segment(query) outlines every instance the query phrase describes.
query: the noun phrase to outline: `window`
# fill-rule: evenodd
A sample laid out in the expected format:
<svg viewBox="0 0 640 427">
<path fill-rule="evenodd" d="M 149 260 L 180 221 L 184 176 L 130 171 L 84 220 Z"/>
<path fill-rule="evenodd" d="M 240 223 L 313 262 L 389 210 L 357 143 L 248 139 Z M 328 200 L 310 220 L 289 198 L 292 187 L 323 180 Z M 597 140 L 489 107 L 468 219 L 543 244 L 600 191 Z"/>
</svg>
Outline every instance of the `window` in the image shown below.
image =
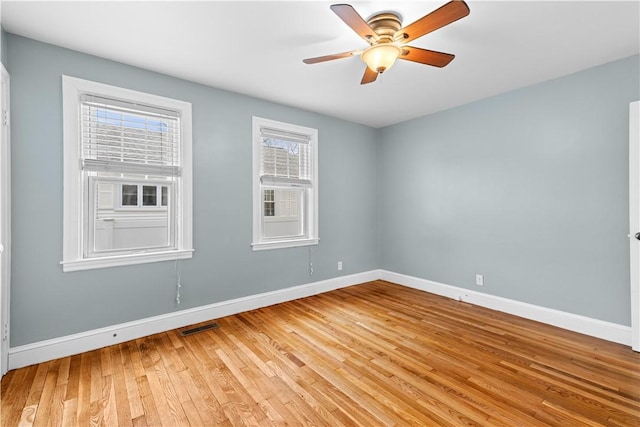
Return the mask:
<svg viewBox="0 0 640 427">
<path fill-rule="evenodd" d="M 258 250 L 318 244 L 318 178 L 317 155 L 317 130 L 275 121 L 253 117 L 253 249 Z"/>
<path fill-rule="evenodd" d="M 122 193 L 121 204 L 123 206 L 138 206 L 138 185 L 133 184 L 133 185 L 121 184 Z"/>
<path fill-rule="evenodd" d="M 64 227 L 63 270 L 68 271 L 188 258 L 192 257 L 192 182 L 191 159 L 191 104 L 183 102 L 70 77 L 63 75 L 64 155 Z"/>
<path fill-rule="evenodd" d="M 119 191 L 120 197 L 120 208 L 160 208 L 168 206 L 168 185 L 150 185 L 151 183 L 147 182 L 147 184 L 122 184 L 117 187 L 116 191 Z M 138 194 L 142 194 L 142 198 L 138 198 Z"/>
<path fill-rule="evenodd" d="M 275 216 L 275 196 L 274 191 L 276 190 L 270 189 L 266 189 L 263 191 L 264 197 L 264 217 L 270 217 Z"/>
</svg>

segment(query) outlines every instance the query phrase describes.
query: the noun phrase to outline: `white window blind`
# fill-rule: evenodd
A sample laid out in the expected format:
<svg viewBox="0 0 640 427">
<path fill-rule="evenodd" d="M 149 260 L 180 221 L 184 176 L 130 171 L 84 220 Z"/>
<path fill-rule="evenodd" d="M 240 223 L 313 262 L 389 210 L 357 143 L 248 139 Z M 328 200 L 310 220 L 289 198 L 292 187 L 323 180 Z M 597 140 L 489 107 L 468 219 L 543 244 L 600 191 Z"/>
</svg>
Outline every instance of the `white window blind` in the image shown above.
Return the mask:
<svg viewBox="0 0 640 427">
<path fill-rule="evenodd" d="M 80 100 L 81 112 L 82 168 L 86 171 L 94 171 L 128 173 L 158 176 L 179 176 L 181 172 L 180 145 L 180 118 L 177 112 L 160 108 L 121 101 L 83 93 Z"/>
<path fill-rule="evenodd" d="M 260 130 L 261 139 L 260 154 L 260 180 L 263 185 L 298 187 L 310 187 L 312 172 L 310 150 L 310 136 L 301 134 L 263 127 Z"/>
</svg>

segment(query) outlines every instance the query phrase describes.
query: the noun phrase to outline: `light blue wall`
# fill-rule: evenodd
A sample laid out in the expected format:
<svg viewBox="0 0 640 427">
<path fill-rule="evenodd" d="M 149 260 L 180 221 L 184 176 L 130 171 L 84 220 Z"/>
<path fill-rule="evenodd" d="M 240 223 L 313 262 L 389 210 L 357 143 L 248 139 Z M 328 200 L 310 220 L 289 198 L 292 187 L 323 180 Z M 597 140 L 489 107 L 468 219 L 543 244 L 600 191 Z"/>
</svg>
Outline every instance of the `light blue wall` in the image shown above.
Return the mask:
<svg viewBox="0 0 640 427">
<path fill-rule="evenodd" d="M 625 325 L 630 325 L 628 227 L 628 103 L 639 99 L 639 57 L 635 56 L 460 107 L 382 129 L 379 138 L 379 178 L 381 267 L 392 271 Z M 485 274 L 485 287 L 475 286 L 475 274 Z"/>
<path fill-rule="evenodd" d="M 422 118 L 378 130 L 220 90 L 2 33 L 2 59 L 11 74 L 12 96 L 12 347 L 224 300 L 335 277 L 337 260 L 343 260 L 346 274 L 381 268 L 617 323 L 629 325 L 628 199 L 628 103 L 640 97 L 638 56 Z M 194 142 L 194 259 L 182 262 L 182 306 L 175 308 L 175 264 L 170 262 L 62 274 L 62 121 L 61 74 L 83 78 L 188 101 L 193 104 Z M 309 250 L 305 248 L 251 252 L 251 119 L 254 115 L 320 129 L 320 245 L 312 250 L 315 275 L 308 275 Z M 473 285 L 476 272 L 486 275 L 484 289 Z"/>
<path fill-rule="evenodd" d="M 182 309 L 326 279 L 337 276 L 337 260 L 345 262 L 342 275 L 371 270 L 378 267 L 377 202 L 376 177 L 376 130 L 367 127 L 204 86 L 45 44 L 6 33 L 12 100 L 12 262 L 11 347 L 174 311 L 176 274 L 174 261 L 70 273 L 62 273 L 63 155 L 61 78 L 63 74 L 192 102 L 193 112 L 194 193 L 194 258 L 182 262 Z M 300 248 L 255 252 L 251 251 L 251 121 L 253 115 L 319 129 L 320 244 L 311 251 L 315 272 L 312 278 L 308 272 L 309 248 Z"/>
</svg>

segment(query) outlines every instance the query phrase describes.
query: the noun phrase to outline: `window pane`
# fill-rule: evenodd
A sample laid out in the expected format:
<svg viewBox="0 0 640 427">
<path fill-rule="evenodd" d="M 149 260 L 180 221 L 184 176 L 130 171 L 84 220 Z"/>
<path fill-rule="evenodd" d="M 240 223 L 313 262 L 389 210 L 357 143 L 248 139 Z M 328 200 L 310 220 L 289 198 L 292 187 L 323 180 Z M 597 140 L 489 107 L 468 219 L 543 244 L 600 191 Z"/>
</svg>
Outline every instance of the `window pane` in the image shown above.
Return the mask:
<svg viewBox="0 0 640 427">
<path fill-rule="evenodd" d="M 149 186 L 145 185 L 144 187 L 143 185 L 143 206 L 156 206 L 157 204 L 157 188 L 154 184 L 154 186 Z"/>
<path fill-rule="evenodd" d="M 263 138 L 261 150 L 261 175 L 290 178 L 310 179 L 310 165 L 309 144 L 285 141 L 269 138 Z"/>
<path fill-rule="evenodd" d="M 124 184 L 126 185 L 122 185 L 122 206 L 137 206 L 138 204 L 137 197 L 138 185 L 128 185 Z"/>
<path fill-rule="evenodd" d="M 300 196 L 298 191 L 292 190 L 281 190 L 279 194 L 277 210 L 277 215 L 280 217 L 297 217 L 298 214 L 299 200 L 298 200 Z"/>
<path fill-rule="evenodd" d="M 264 191 L 264 216 L 274 216 L 275 214 L 274 190 L 266 189 Z"/>
<path fill-rule="evenodd" d="M 285 189 L 277 188 L 265 190 L 263 225 L 264 238 L 280 238 L 303 237 L 303 212 L 302 205 L 305 195 L 305 190 L 301 189 Z M 273 215 L 267 215 L 267 205 L 270 204 L 269 211 Z M 270 192 L 268 196 L 272 199 L 267 201 L 267 192 Z"/>
<path fill-rule="evenodd" d="M 114 184 L 108 183 L 98 183 L 97 186 L 97 193 L 96 191 L 97 199 L 97 203 L 98 209 L 115 209 L 114 202 L 115 201 L 114 194 L 115 189 Z"/>
<path fill-rule="evenodd" d="M 163 206 L 167 206 L 168 204 L 168 188 L 165 186 L 163 186 L 161 192 L 161 205 Z"/>
<path fill-rule="evenodd" d="M 81 118 L 83 147 L 83 158 L 99 170 L 112 169 L 123 171 L 130 170 L 132 165 L 139 168 L 143 164 L 148 171 L 161 170 L 169 166 L 179 166 L 178 149 L 180 143 L 176 117 L 162 117 L 152 112 L 134 111 L 139 105 L 83 94 Z"/>
<path fill-rule="evenodd" d="M 157 186 L 138 183 L 122 184 L 112 181 L 103 182 L 96 180 L 95 190 L 97 197 L 90 198 L 95 202 L 91 209 L 93 213 L 89 219 L 94 238 L 92 254 L 147 249 L 173 247 L 171 236 L 171 217 L 172 209 L 139 209 L 129 209 L 123 210 L 109 201 L 113 198 L 113 194 L 121 184 L 124 203 L 125 195 L 130 199 L 137 198 L 138 188 L 142 190 L 143 206 L 154 206 L 157 199 Z"/>
</svg>

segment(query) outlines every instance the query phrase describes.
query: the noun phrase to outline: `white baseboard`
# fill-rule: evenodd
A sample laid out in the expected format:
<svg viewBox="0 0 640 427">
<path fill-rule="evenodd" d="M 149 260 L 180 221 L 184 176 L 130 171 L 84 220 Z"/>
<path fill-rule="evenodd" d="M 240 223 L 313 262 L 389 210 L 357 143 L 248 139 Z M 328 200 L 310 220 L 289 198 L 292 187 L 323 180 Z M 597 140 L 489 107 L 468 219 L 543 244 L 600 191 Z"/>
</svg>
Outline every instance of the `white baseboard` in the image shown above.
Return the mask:
<svg viewBox="0 0 640 427">
<path fill-rule="evenodd" d="M 101 348 L 158 333 L 234 314 L 318 294 L 353 285 L 380 279 L 416 289 L 504 312 L 625 345 L 631 345 L 631 327 L 621 325 L 478 292 L 384 270 L 371 270 L 371 271 L 325 280 L 202 306 L 80 333 L 10 348 L 8 368 L 14 369 Z"/>
<path fill-rule="evenodd" d="M 267 306 L 318 294 L 345 287 L 378 279 L 380 274 L 378 269 L 366 272 L 359 273 L 263 293 L 179 311 L 66 336 L 10 348 L 8 366 L 10 370 L 26 366 L 101 348 L 158 333 Z"/>
<path fill-rule="evenodd" d="M 380 274 L 379 278 L 405 286 L 499 311 L 591 336 L 626 345 L 631 345 L 632 336 L 631 327 L 617 324 L 557 310 L 492 295 L 405 275 L 379 269 Z"/>
</svg>

